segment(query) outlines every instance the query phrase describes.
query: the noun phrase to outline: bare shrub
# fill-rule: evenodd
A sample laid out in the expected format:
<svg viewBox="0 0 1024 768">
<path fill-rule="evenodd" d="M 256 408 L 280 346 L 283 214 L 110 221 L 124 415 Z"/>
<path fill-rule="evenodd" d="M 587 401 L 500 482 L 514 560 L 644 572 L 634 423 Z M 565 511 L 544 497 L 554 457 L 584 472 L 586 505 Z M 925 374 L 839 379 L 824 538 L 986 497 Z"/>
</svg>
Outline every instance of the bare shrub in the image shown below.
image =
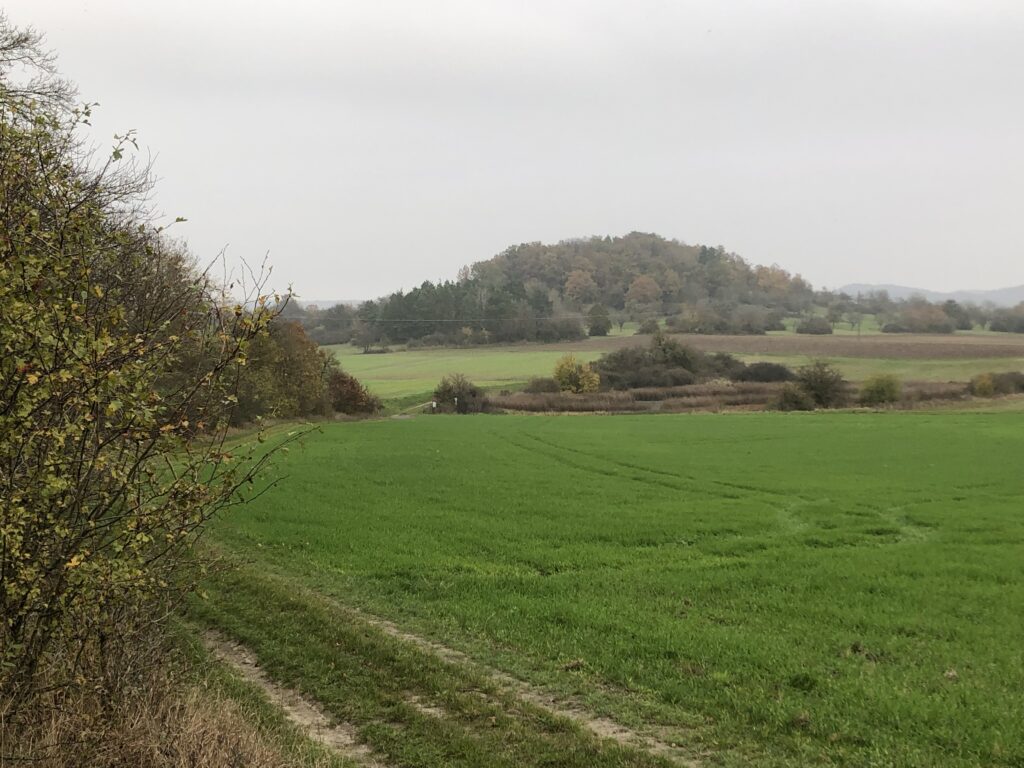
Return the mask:
<svg viewBox="0 0 1024 768">
<path fill-rule="evenodd" d="M 996 395 L 1005 395 L 1016 394 L 1024 392 L 1024 372 L 1008 372 L 994 373 L 990 374 L 992 378 L 994 391 Z"/>
<path fill-rule="evenodd" d="M 839 407 L 848 400 L 848 385 L 839 370 L 823 361 L 817 361 L 811 364 L 801 367 L 797 373 L 796 383 L 813 402 L 816 407 L 827 408 Z"/>
</svg>

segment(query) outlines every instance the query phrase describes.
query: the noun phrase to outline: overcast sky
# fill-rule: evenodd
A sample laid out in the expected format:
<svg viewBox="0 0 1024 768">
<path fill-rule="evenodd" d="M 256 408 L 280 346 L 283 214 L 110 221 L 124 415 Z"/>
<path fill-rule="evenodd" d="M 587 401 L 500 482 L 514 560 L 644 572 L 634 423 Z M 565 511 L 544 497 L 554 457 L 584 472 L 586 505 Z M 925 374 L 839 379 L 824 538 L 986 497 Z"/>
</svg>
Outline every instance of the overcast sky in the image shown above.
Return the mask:
<svg viewBox="0 0 1024 768">
<path fill-rule="evenodd" d="M 230 255 L 258 261 L 269 251 L 277 288 L 291 284 L 306 299 L 367 298 L 454 274 L 460 265 L 488 258 L 513 243 L 649 230 L 690 243 L 720 244 L 756 263 L 777 263 L 822 287 L 855 282 L 893 282 L 941 290 L 1024 284 L 1024 3 L 1019 0 L 735 1 L 387 0 L 4 0 L 10 21 L 43 30 L 84 99 L 101 102 L 93 135 L 104 146 L 115 131 L 133 127 L 157 160 L 159 207 L 190 220 L 177 231 L 205 258 L 228 246 Z"/>
</svg>

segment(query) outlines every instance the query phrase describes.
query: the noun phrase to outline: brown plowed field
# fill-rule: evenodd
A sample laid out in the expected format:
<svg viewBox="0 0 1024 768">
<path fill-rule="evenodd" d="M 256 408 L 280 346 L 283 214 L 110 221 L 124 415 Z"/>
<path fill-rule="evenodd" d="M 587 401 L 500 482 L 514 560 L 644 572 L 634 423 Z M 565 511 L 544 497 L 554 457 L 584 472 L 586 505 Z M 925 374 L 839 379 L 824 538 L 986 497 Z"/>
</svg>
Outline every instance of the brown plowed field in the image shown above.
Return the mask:
<svg viewBox="0 0 1024 768">
<path fill-rule="evenodd" d="M 1015 357 L 1024 358 L 1024 335 L 932 335 L 890 334 L 815 336 L 788 334 L 756 336 L 673 334 L 672 337 L 692 347 L 709 352 L 724 352 L 746 355 L 913 359 L 957 359 Z M 621 336 L 588 340 L 587 348 L 611 350 L 648 342 L 649 336 Z M 579 342 L 563 342 L 544 346 L 574 351 L 579 349 Z"/>
</svg>

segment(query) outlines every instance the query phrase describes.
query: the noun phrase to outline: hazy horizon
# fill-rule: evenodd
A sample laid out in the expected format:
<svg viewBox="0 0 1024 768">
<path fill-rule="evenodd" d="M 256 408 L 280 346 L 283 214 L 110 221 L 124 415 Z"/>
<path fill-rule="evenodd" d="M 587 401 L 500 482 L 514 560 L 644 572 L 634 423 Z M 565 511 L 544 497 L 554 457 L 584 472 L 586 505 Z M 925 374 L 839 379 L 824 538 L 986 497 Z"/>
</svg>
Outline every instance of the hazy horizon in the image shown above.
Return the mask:
<svg viewBox="0 0 1024 768">
<path fill-rule="evenodd" d="M 103 0 L 9 0 L 4 7 L 12 24 L 36 26 L 58 54 L 61 72 L 78 84 L 83 100 L 99 102 L 92 136 L 103 147 L 115 131 L 134 128 L 156 158 L 158 208 L 189 220 L 174 229 L 205 260 L 227 245 L 229 256 L 258 262 L 268 251 L 279 289 L 289 284 L 310 300 L 372 297 L 454 275 L 461 265 L 489 258 L 512 244 L 647 231 L 686 242 L 725 246 L 753 263 L 780 265 L 822 288 L 855 283 L 896 284 L 937 291 L 995 289 L 1024 283 L 1018 207 L 1024 196 L 1024 102 L 1016 97 L 1024 64 L 1024 6 L 998 0 L 975 2 L 590 2 L 491 4 L 459 2 L 179 2 L 174 7 Z"/>
</svg>

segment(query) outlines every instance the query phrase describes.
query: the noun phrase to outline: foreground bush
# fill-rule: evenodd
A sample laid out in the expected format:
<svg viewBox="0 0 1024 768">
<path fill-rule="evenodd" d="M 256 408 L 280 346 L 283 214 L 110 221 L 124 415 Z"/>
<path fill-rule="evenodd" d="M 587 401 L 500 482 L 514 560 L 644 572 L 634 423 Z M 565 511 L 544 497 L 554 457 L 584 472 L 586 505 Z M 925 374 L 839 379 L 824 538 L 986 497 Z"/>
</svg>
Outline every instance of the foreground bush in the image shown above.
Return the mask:
<svg viewBox="0 0 1024 768">
<path fill-rule="evenodd" d="M 845 404 L 847 400 L 847 383 L 839 370 L 824 362 L 818 361 L 809 365 L 801 367 L 796 373 L 796 382 L 803 391 L 813 402 L 816 407 L 825 408 L 839 407 Z"/>
<path fill-rule="evenodd" d="M 901 381 L 894 376 L 886 374 L 880 374 L 863 381 L 858 398 L 861 405 L 876 406 L 890 404 L 897 402 L 901 399 L 903 390 Z"/>
<path fill-rule="evenodd" d="M 445 376 L 434 391 L 433 396 L 438 405 L 438 411 L 463 414 L 481 412 L 485 410 L 486 402 L 483 391 L 469 380 L 465 375 L 457 373 Z"/>
<path fill-rule="evenodd" d="M 214 514 L 240 502 L 268 454 L 243 447 L 229 451 L 224 442 L 252 348 L 265 339 L 276 314 L 259 284 L 235 298 L 205 272 L 145 214 L 151 186 L 146 168 L 129 163 L 130 137 L 120 137 L 108 162 L 96 164 L 75 137 L 88 112 L 71 108 L 71 94 L 53 75 L 34 35 L 10 29 L 0 15 L 0 390 L 0 742 L 6 755 L 46 716 L 90 695 L 111 708 L 132 690 L 139 667 L 153 660 L 142 652 L 159 639 L 169 609 L 193 587 L 200 568 L 190 549 Z M 11 72 L 34 67 L 38 79 L 11 85 Z"/>
</svg>

